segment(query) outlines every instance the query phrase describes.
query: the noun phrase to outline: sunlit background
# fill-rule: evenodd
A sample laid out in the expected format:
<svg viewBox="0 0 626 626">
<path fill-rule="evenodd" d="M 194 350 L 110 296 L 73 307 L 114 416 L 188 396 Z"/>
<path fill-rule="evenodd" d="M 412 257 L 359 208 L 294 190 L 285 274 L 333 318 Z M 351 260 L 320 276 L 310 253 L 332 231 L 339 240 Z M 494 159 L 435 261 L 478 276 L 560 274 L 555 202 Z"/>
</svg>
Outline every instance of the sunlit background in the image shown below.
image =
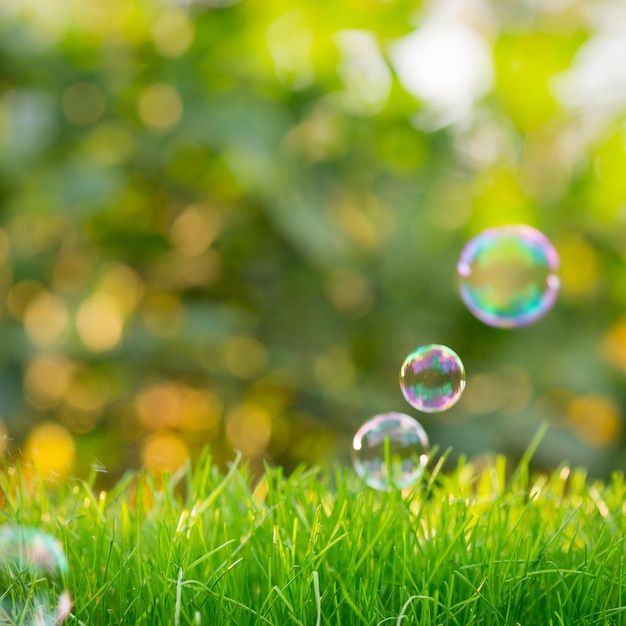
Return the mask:
<svg viewBox="0 0 626 626">
<path fill-rule="evenodd" d="M 624 427 L 626 398 L 626 6 L 622 1 L 530 0 L 516 2 L 439 0 L 430 4 L 400 0 L 288 1 L 208 0 L 3 0 L 0 4 L 0 440 L 9 466 L 17 459 L 53 481 L 95 470 L 113 479 L 129 466 L 174 471 L 209 443 L 216 462 L 225 464 L 238 448 L 255 468 L 267 461 L 289 467 L 329 459 L 348 460 L 352 435 L 361 423 L 379 412 L 404 411 L 419 418 L 434 444 L 474 458 L 492 450 L 518 457 L 543 420 L 552 425 L 535 459 L 539 466 L 584 462 L 595 475 L 626 466 Z M 560 253 L 562 288 L 556 306 L 546 317 L 528 328 L 501 330 L 484 326 L 465 309 L 457 293 L 455 266 L 462 245 L 484 227 L 525 222 L 545 232 Z M 403 399 L 398 386 L 399 366 L 410 351 L 427 342 L 449 345 L 463 358 L 469 378 L 461 402 L 445 414 L 419 416 Z"/>
</svg>

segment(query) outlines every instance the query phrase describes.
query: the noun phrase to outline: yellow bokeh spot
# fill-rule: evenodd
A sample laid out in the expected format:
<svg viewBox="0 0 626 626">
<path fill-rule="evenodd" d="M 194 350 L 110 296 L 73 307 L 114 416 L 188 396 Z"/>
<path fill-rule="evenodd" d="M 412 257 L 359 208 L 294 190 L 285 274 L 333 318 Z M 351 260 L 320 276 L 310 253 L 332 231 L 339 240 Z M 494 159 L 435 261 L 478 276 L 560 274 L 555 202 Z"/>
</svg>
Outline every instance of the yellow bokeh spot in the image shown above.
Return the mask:
<svg viewBox="0 0 626 626">
<path fill-rule="evenodd" d="M 221 226 L 221 221 L 217 213 L 205 211 L 194 205 L 184 210 L 174 221 L 170 229 L 170 237 L 180 253 L 185 256 L 198 256 L 206 251 L 218 234 Z"/>
<path fill-rule="evenodd" d="M 247 456 L 261 456 L 265 451 L 271 438 L 272 422 L 269 413 L 261 406 L 251 403 L 243 403 L 234 407 L 226 416 L 226 434 L 228 441 L 232 447 L 239 450 Z"/>
<path fill-rule="evenodd" d="M 626 165 L 626 154 L 624 148 L 624 139 L 622 130 L 618 130 L 606 138 L 604 143 L 597 148 L 596 155 L 593 164 L 595 173 L 601 184 L 593 185 L 589 200 L 590 205 L 589 210 L 595 217 L 613 222 L 619 207 L 623 206 L 625 197 L 623 172 Z"/>
<path fill-rule="evenodd" d="M 109 392 L 109 388 L 105 378 L 87 370 L 74 375 L 64 398 L 60 419 L 72 432 L 85 433 L 94 429 L 102 414 Z"/>
<path fill-rule="evenodd" d="M 292 402 L 294 393 L 291 377 L 291 372 L 286 372 L 282 370 L 274 370 L 265 378 L 260 379 L 248 387 L 245 395 L 246 399 L 264 407 L 273 415 L 283 412 Z"/>
<path fill-rule="evenodd" d="M 86 347 L 95 352 L 103 352 L 115 348 L 121 340 L 123 328 L 123 318 L 114 300 L 104 294 L 95 294 L 84 300 L 78 310 L 76 320 L 76 327 L 80 338 Z"/>
<path fill-rule="evenodd" d="M 68 87 L 64 92 L 62 98 L 62 108 L 68 120 L 77 125 L 87 125 L 95 123 L 104 113 L 106 105 L 105 97 L 101 90 L 95 85 L 91 83 L 79 82 Z"/>
<path fill-rule="evenodd" d="M 266 367 L 267 363 L 267 351 L 264 345 L 254 337 L 238 336 L 226 342 L 225 362 L 229 370 L 236 376 L 245 379 L 252 379 L 262 374 Z"/>
<path fill-rule="evenodd" d="M 194 39 L 194 27 L 184 11 L 176 8 L 171 8 L 162 14 L 152 28 L 152 37 L 155 47 L 161 55 L 172 58 L 180 57 L 187 51 Z"/>
<path fill-rule="evenodd" d="M 170 85 L 163 83 L 156 83 L 146 88 L 139 97 L 139 113 L 142 120 L 146 125 L 154 128 L 163 130 L 168 129 L 176 125 L 179 121 L 182 115 L 183 109 L 183 103 L 177 90 Z"/>
<path fill-rule="evenodd" d="M 274 61 L 276 73 L 282 83 L 293 89 L 302 89 L 308 86 L 313 82 L 315 75 L 311 57 L 313 38 L 313 32 L 308 25 L 306 15 L 297 8 L 282 15 L 272 22 L 267 31 L 267 42 L 270 53 Z"/>
<path fill-rule="evenodd" d="M 26 398 L 30 404 L 40 409 L 49 409 L 58 405 L 66 394 L 70 383 L 71 373 L 71 367 L 69 362 L 64 356 L 48 354 L 36 357 L 27 368 L 24 380 L 24 389 Z"/>
<path fill-rule="evenodd" d="M 220 255 L 211 247 L 201 254 L 194 256 L 188 254 L 188 249 L 184 251 L 179 247 L 168 254 L 162 256 L 160 260 L 154 265 L 152 277 L 162 287 L 178 291 L 194 285 L 205 287 L 212 285 L 220 278 L 222 271 L 222 261 Z"/>
<path fill-rule="evenodd" d="M 144 284 L 140 276 L 131 268 L 121 263 L 115 263 L 108 266 L 102 277 L 97 284 L 97 289 L 99 293 L 104 294 L 112 299 L 119 311 L 127 315 L 135 310 L 144 292 Z"/>
<path fill-rule="evenodd" d="M 27 308 L 33 299 L 44 291 L 43 285 L 37 281 L 29 280 L 24 280 L 14 284 L 9 291 L 7 295 L 7 309 L 11 316 L 16 319 L 22 319 Z"/>
<path fill-rule="evenodd" d="M 34 428 L 28 438 L 24 447 L 23 460 L 25 468 L 37 476 L 54 481 L 66 478 L 71 474 L 74 465 L 75 449 L 73 438 L 66 428 L 56 423 L 44 423 Z"/>
<path fill-rule="evenodd" d="M 603 344 L 603 351 L 605 356 L 611 365 L 622 372 L 626 373 L 626 316 L 623 316 L 621 319 L 609 328 L 604 337 Z"/>
<path fill-rule="evenodd" d="M 593 293 L 598 284 L 598 267 L 597 258 L 594 250 L 587 242 L 580 238 L 570 237 L 558 242 L 556 246 L 560 257 L 561 263 L 560 275 L 563 292 L 578 296 L 583 296 Z"/>
<path fill-rule="evenodd" d="M 192 433 L 203 433 L 203 437 L 214 437 L 218 432 L 223 410 L 223 406 L 218 396 L 212 392 L 202 390 L 188 389 L 183 394 L 179 425 L 180 430 Z"/>
<path fill-rule="evenodd" d="M 0 420 L 0 457 L 3 456 L 6 451 L 7 444 L 8 440 L 8 434 L 6 430 L 6 426 L 2 420 Z"/>
<path fill-rule="evenodd" d="M 75 376 L 71 382 L 67 391 L 64 401 L 67 406 L 75 410 L 85 413 L 99 413 L 103 408 L 107 399 L 109 391 L 105 378 L 86 373 L 81 376 Z"/>
<path fill-rule="evenodd" d="M 617 442 L 622 432 L 622 415 L 619 407 L 614 401 L 607 397 L 590 395 L 574 398 L 569 404 L 567 416 L 568 422 L 582 441 L 591 446 L 603 446 Z"/>
<path fill-rule="evenodd" d="M 157 475 L 167 472 L 171 472 L 180 468 L 186 461 L 189 457 L 189 451 L 186 445 L 177 435 L 167 432 L 159 432 L 151 436 L 145 443 L 142 450 L 142 459 L 143 463 L 148 470 Z"/>
<path fill-rule="evenodd" d="M 32 343 L 41 347 L 47 347 L 56 343 L 68 329 L 69 317 L 64 301 L 59 297 L 44 290 L 30 300 L 24 312 L 23 321 L 26 332 Z"/>
<path fill-rule="evenodd" d="M 152 386 L 142 391 L 136 398 L 135 407 L 138 420 L 145 428 L 152 430 L 161 430 L 165 428 L 177 426 L 181 417 L 182 399 L 181 387 L 172 381 Z"/>
<path fill-rule="evenodd" d="M 341 314 L 350 319 L 357 319 L 366 315 L 371 309 L 374 303 L 374 292 L 369 282 L 359 273 L 347 270 L 338 270 L 330 273 L 328 278 L 326 290 L 328 299 L 334 308 Z"/>
</svg>

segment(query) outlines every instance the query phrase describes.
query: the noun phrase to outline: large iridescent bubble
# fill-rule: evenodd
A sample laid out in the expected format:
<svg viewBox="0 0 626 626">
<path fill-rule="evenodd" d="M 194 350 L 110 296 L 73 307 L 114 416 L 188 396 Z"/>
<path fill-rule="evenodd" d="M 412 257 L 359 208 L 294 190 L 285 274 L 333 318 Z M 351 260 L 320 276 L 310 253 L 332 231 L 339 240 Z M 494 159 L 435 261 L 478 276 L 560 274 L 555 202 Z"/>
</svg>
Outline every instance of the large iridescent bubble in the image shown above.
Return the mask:
<svg viewBox="0 0 626 626">
<path fill-rule="evenodd" d="M 400 371 L 400 386 L 405 399 L 415 408 L 423 412 L 431 413 L 445 411 L 455 405 L 464 391 L 466 379 L 464 366 L 459 356 L 452 350 L 446 346 L 435 344 L 430 344 L 419 348 L 408 355 L 403 364 Z"/>
<path fill-rule="evenodd" d="M 353 440 L 353 461 L 356 472 L 371 488 L 388 492 L 394 488 L 402 489 L 411 486 L 421 477 L 427 464 L 428 458 L 427 454 L 429 445 L 428 438 L 422 426 L 413 418 L 405 414 L 392 412 L 376 416 L 363 424 L 356 433 Z"/>
<path fill-rule="evenodd" d="M 57 626 L 63 623 L 69 615 L 71 604 L 71 598 L 64 586 L 68 568 L 67 560 L 59 542 L 53 537 L 35 528 L 7 525 L 0 528 L 0 624 L 19 624 L 23 626 Z"/>
<path fill-rule="evenodd" d="M 532 227 L 524 225 L 510 225 L 487 229 L 469 241 L 462 250 L 457 267 L 460 283 L 460 294 L 463 301 L 472 314 L 486 324 L 494 327 L 511 328 L 531 324 L 544 315 L 554 305 L 560 284 L 558 276 L 559 260 L 557 252 L 546 236 Z"/>
</svg>

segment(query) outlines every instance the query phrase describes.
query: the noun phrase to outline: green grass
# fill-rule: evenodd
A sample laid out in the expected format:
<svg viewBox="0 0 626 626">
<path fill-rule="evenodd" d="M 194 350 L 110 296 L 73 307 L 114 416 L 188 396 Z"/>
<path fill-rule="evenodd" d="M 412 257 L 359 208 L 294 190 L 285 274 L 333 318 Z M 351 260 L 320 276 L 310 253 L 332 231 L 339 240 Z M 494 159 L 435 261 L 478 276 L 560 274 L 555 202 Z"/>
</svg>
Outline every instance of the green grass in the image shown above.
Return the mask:
<svg viewBox="0 0 626 626">
<path fill-rule="evenodd" d="M 280 469 L 268 469 L 261 481 L 253 482 L 245 469 L 234 465 L 227 475 L 219 474 L 207 456 L 192 470 L 165 479 L 159 490 L 148 476 L 129 475 L 108 493 L 94 493 L 88 482 L 74 481 L 48 493 L 41 483 L 28 492 L 16 477 L 5 473 L 1 482 L 6 499 L 1 515 L 5 523 L 37 526 L 62 540 L 70 565 L 68 585 L 75 602 L 70 624 L 180 625 L 188 624 L 244 626 L 261 624 L 314 626 L 363 624 L 468 626 L 473 625 L 571 626 L 586 624 L 626 624 L 625 510 L 626 482 L 620 473 L 605 482 L 588 482 L 585 471 L 562 466 L 549 475 L 529 476 L 527 455 L 510 477 L 503 457 L 493 458 L 482 471 L 461 460 L 455 468 L 446 468 L 445 455 L 432 457 L 425 480 L 409 493 L 380 493 L 365 487 L 351 470 L 302 469 L 285 478 Z"/>
</svg>

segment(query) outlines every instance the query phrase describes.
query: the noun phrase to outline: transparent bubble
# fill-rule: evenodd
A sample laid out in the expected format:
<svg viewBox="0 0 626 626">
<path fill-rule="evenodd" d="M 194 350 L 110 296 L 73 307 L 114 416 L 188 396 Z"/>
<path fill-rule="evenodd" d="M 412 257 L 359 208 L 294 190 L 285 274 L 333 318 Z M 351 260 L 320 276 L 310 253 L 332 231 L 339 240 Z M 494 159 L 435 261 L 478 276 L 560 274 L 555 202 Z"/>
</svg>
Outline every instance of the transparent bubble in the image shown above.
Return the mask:
<svg viewBox="0 0 626 626">
<path fill-rule="evenodd" d="M 444 345 L 430 344 L 419 348 L 408 355 L 403 364 L 400 371 L 400 386 L 405 399 L 415 408 L 423 412 L 432 413 L 447 410 L 457 403 L 464 390 L 466 381 L 465 370 L 460 358 L 454 351 Z"/>
<path fill-rule="evenodd" d="M 560 284 L 557 272 L 560 258 L 551 243 L 542 233 L 531 227 L 523 225 L 509 225 L 502 227 L 487 229 L 469 241 L 461 252 L 457 267 L 460 280 L 460 294 L 463 301 L 472 314 L 484 323 L 494 327 L 511 328 L 531 324 L 545 314 L 554 304 Z"/>
<path fill-rule="evenodd" d="M 353 441 L 353 461 L 356 472 L 371 487 L 378 490 L 389 491 L 393 488 L 404 488 L 413 485 L 422 475 L 428 460 L 427 454 L 429 445 L 428 438 L 422 426 L 410 416 L 399 413 L 385 413 L 377 416 L 364 423 L 355 434 Z"/>
<path fill-rule="evenodd" d="M 55 626 L 63 623 L 69 615 L 71 604 L 69 593 L 65 590 L 64 581 L 68 568 L 67 560 L 59 542 L 53 537 L 34 528 L 15 526 L 2 526 L 0 530 L 0 626 Z"/>
</svg>

